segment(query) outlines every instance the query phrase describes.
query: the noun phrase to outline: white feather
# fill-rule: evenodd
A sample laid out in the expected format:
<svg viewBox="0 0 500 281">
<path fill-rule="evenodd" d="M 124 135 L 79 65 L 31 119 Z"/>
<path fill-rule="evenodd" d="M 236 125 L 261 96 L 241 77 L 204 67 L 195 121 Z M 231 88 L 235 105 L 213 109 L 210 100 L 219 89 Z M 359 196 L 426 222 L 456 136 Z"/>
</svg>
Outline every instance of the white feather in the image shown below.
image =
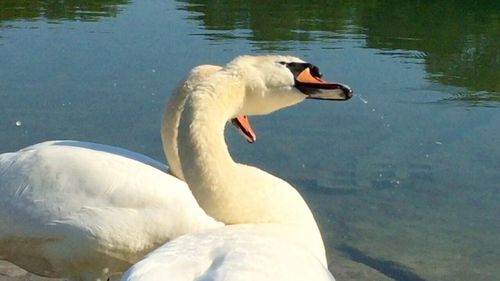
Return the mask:
<svg viewBox="0 0 500 281">
<path fill-rule="evenodd" d="M 150 254 L 143 260 L 132 267 L 124 276 L 123 280 L 132 281 L 161 281 L 165 280 L 174 281 L 196 280 L 201 281 L 223 280 L 240 281 L 270 280 L 277 281 L 296 281 L 313 280 L 318 281 L 335 280 L 330 273 L 316 256 L 306 250 L 300 242 L 289 238 L 289 233 L 295 230 L 292 226 L 263 224 L 259 225 L 233 225 L 209 231 L 185 235 L 164 245 Z"/>
</svg>

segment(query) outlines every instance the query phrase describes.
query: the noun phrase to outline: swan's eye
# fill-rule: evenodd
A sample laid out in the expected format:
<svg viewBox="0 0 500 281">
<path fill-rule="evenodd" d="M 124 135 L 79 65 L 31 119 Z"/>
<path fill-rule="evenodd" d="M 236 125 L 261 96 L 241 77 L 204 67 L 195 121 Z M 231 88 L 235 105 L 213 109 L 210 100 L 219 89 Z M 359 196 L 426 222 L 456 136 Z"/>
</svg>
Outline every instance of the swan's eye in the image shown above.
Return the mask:
<svg viewBox="0 0 500 281">
<path fill-rule="evenodd" d="M 287 62 L 283 61 L 279 61 L 278 63 L 282 65 L 287 65 Z"/>
</svg>

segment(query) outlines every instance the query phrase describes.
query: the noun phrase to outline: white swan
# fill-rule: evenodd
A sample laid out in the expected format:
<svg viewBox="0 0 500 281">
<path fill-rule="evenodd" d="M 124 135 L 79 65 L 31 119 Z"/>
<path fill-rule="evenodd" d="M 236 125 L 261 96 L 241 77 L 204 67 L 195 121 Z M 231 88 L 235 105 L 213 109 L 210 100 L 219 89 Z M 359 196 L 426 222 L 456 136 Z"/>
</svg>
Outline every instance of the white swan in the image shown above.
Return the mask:
<svg viewBox="0 0 500 281">
<path fill-rule="evenodd" d="M 265 114 L 300 102 L 307 98 L 345 100 L 351 97 L 352 92 L 347 86 L 322 81 L 318 68 L 295 57 L 271 56 L 256 57 L 244 56 L 234 60 L 224 68 L 197 83 L 187 97 L 180 118 L 178 134 L 178 151 L 183 174 L 200 205 L 210 216 L 231 225 L 197 233 L 186 234 L 164 245 L 133 266 L 124 276 L 123 281 L 199 280 L 334 280 L 327 268 L 325 251 L 319 230 L 310 210 L 298 192 L 286 182 L 259 169 L 234 162 L 227 149 L 223 134 L 225 122 L 235 116 Z"/>
<path fill-rule="evenodd" d="M 143 155 L 119 148 L 92 143 L 72 141 L 50 141 L 28 147 L 17 152 L 0 154 L 0 258 L 8 260 L 29 271 L 43 276 L 87 280 L 105 279 L 113 274 L 122 272 L 157 246 L 180 235 L 222 225 L 207 215 L 199 206 L 185 183 L 163 172 L 166 166 Z M 176 147 L 178 121 L 184 100 L 194 84 L 217 71 L 221 67 L 207 65 L 195 68 L 186 81 L 177 91 L 168 104 L 162 131 L 162 139 L 170 146 L 165 146 L 172 172 L 182 176 Z"/>
</svg>

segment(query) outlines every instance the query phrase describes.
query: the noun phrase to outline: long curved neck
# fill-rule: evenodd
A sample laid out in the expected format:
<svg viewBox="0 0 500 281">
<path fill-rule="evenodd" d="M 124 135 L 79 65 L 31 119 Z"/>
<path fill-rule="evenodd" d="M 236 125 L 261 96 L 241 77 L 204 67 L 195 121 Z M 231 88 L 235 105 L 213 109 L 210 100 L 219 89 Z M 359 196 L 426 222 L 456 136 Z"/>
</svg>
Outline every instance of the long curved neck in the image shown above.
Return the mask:
<svg viewBox="0 0 500 281">
<path fill-rule="evenodd" d="M 234 76 L 228 77 L 222 75 L 209 83 L 201 84 L 188 96 L 181 116 L 178 135 L 179 153 L 182 168 L 186 181 L 200 205 L 209 215 L 227 224 L 235 224 L 248 223 L 252 224 L 267 223 L 274 223 L 300 226 L 296 234 L 325 262 L 324 248 L 319 230 L 309 208 L 297 191 L 286 182 L 259 169 L 234 162 L 229 152 L 224 139 L 224 129 L 226 122 L 238 112 L 244 101 L 244 86 L 239 84 Z"/>
<path fill-rule="evenodd" d="M 195 196 L 202 206 L 211 209 L 212 202 L 216 202 L 218 193 L 228 185 L 230 180 L 228 176 L 235 172 L 236 166 L 229 153 L 224 138 L 224 126 L 243 101 L 242 94 L 237 94 L 238 86 L 219 82 L 219 83 L 203 84 L 199 86 L 187 97 L 184 110 L 181 115 L 178 134 L 179 155 L 184 176 Z"/>
<path fill-rule="evenodd" d="M 169 165 L 169 172 L 183 181 L 184 178 L 178 153 L 178 146 L 177 141 L 178 129 L 181 113 L 183 110 L 185 102 L 189 94 L 199 82 L 220 70 L 222 67 L 215 65 L 201 65 L 192 69 L 188 76 L 178 87 L 167 103 L 165 112 L 164 113 L 161 128 L 161 134 L 163 149 Z"/>
<path fill-rule="evenodd" d="M 178 131 L 178 127 L 180 119 L 180 115 L 183 109 L 186 96 L 186 85 L 181 85 L 170 98 L 167 104 L 163 115 L 163 119 L 161 125 L 161 134 L 163 149 L 165 155 L 168 162 L 169 169 L 169 173 L 178 178 L 184 181 L 184 176 L 181 167 L 178 151 L 177 137 Z"/>
</svg>

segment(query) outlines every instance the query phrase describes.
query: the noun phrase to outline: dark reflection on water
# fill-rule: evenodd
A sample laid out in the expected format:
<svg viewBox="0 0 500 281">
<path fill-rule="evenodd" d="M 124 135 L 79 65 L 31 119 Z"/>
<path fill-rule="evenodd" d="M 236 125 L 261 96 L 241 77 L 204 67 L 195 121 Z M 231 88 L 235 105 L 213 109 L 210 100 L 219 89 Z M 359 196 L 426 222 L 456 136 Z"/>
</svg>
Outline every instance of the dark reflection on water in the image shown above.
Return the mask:
<svg viewBox="0 0 500 281">
<path fill-rule="evenodd" d="M 338 250 L 349 256 L 353 260 L 358 262 L 369 266 L 377 270 L 387 276 L 397 281 L 427 281 L 421 277 L 417 274 L 412 271 L 412 269 L 405 266 L 399 263 L 393 261 L 381 259 L 374 258 L 367 255 L 360 250 L 345 244 L 342 244 L 337 247 Z"/>
<path fill-rule="evenodd" d="M 288 50 L 286 42 L 326 41 L 341 37 L 361 38 L 365 40 L 365 47 L 382 50 L 378 53 L 396 57 L 405 57 L 411 62 L 424 62 L 429 79 L 448 85 L 468 88 L 469 93 L 459 92 L 447 100 L 460 100 L 474 105 L 497 106 L 500 99 L 500 1 L 399 1 L 393 0 L 367 1 L 282 1 L 270 3 L 262 1 L 222 1 L 184 0 L 185 5 L 180 8 L 190 12 L 190 18 L 200 22 L 207 32 L 202 34 L 212 40 L 246 39 L 254 42 L 258 48 L 270 51 Z"/>
<path fill-rule="evenodd" d="M 130 0 L 64 0 L 60 1 L 42 0 L 21 1 L 11 0 L 2 0 L 0 3 L 0 27 L 2 26 L 2 22 L 16 20 L 46 20 L 52 22 L 56 22 L 62 20 L 97 21 L 101 17 L 113 17 L 117 15 L 121 9 L 120 5 L 128 4 Z"/>
</svg>

